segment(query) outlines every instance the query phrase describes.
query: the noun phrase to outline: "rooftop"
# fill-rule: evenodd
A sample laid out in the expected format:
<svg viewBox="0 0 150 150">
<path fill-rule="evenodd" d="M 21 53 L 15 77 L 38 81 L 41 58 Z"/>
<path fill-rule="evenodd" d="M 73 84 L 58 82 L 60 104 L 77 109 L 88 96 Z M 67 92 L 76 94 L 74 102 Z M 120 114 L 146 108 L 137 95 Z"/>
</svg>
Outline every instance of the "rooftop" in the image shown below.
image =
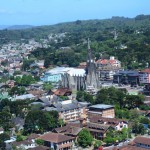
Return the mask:
<svg viewBox="0 0 150 150">
<path fill-rule="evenodd" d="M 73 140 L 74 138 L 70 136 L 62 135 L 63 134 L 48 132 L 50 133 L 47 133 L 39 137 L 39 139 L 41 139 L 45 141 L 56 143 L 64 142 L 69 140 Z"/>
<path fill-rule="evenodd" d="M 95 104 L 97 105 L 93 105 L 89 107 L 91 108 L 104 109 L 114 108 L 115 107 L 111 105 L 101 104 Z"/>
<path fill-rule="evenodd" d="M 134 141 L 135 143 L 139 143 L 147 145 L 150 145 L 150 137 L 139 136 L 135 138 Z"/>
</svg>

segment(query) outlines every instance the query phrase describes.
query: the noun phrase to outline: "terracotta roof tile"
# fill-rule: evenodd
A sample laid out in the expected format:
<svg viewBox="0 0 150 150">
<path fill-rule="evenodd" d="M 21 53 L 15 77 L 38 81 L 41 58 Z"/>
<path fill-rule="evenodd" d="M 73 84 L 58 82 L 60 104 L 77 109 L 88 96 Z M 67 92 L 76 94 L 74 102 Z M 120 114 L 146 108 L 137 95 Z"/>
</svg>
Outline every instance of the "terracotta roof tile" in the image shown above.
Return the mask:
<svg viewBox="0 0 150 150">
<path fill-rule="evenodd" d="M 150 137 L 145 137 L 139 136 L 135 138 L 134 141 L 135 143 L 139 143 L 147 145 L 150 145 Z"/>
<path fill-rule="evenodd" d="M 43 139 L 42 140 L 51 142 L 56 143 L 64 142 L 69 140 L 73 140 L 74 138 L 74 137 L 63 135 L 62 134 L 49 132 L 50 133 L 47 133 L 39 137 L 39 139 Z"/>
</svg>

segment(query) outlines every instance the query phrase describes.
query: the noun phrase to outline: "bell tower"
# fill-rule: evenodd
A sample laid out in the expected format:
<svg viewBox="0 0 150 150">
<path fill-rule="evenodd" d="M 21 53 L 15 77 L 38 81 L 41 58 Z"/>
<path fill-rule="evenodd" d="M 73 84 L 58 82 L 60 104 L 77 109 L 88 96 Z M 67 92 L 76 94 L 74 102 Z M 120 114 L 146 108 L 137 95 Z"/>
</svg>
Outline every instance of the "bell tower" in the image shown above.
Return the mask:
<svg viewBox="0 0 150 150">
<path fill-rule="evenodd" d="M 88 48 L 87 63 L 87 69 L 86 67 L 87 72 L 86 76 L 87 76 L 86 84 L 87 88 L 89 86 L 93 86 L 94 88 L 98 88 L 99 83 L 98 82 L 98 76 L 96 72 L 96 65 L 94 56 L 92 50 L 90 46 L 90 42 L 88 38 Z"/>
</svg>

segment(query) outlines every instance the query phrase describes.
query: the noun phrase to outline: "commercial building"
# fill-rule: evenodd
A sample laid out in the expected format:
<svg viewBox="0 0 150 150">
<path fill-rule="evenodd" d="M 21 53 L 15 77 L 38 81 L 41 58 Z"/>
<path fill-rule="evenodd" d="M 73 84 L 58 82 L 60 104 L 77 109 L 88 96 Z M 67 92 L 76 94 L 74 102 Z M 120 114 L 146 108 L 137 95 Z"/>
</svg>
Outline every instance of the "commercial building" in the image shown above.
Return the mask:
<svg viewBox="0 0 150 150">
<path fill-rule="evenodd" d="M 124 70 L 126 71 L 120 71 L 116 74 L 113 76 L 113 83 L 122 84 L 126 84 L 124 85 L 130 84 L 131 86 L 138 85 L 139 85 L 140 81 L 139 83 L 139 73 L 136 71 L 128 70 Z"/>
<path fill-rule="evenodd" d="M 96 104 L 98 105 L 93 105 L 89 107 L 88 114 L 88 119 L 90 119 L 96 116 L 99 116 L 107 118 L 114 118 L 115 117 L 114 106 L 110 105 L 100 104 Z"/>
</svg>

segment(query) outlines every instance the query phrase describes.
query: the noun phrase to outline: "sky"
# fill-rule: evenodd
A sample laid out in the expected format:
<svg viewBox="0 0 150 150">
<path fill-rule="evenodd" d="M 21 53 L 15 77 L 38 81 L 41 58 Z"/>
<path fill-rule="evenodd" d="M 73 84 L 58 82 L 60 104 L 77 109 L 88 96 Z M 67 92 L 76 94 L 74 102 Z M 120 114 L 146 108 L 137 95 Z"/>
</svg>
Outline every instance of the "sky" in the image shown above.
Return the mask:
<svg viewBox="0 0 150 150">
<path fill-rule="evenodd" d="M 79 20 L 99 19 L 103 19 L 110 18 L 113 16 L 120 16 L 129 17 L 131 18 L 137 16 L 135 15 L 144 14 L 150 14 L 150 0 L 0 0 L 0 25 L 49 25 L 58 23 L 63 22 L 67 22 Z"/>
</svg>

